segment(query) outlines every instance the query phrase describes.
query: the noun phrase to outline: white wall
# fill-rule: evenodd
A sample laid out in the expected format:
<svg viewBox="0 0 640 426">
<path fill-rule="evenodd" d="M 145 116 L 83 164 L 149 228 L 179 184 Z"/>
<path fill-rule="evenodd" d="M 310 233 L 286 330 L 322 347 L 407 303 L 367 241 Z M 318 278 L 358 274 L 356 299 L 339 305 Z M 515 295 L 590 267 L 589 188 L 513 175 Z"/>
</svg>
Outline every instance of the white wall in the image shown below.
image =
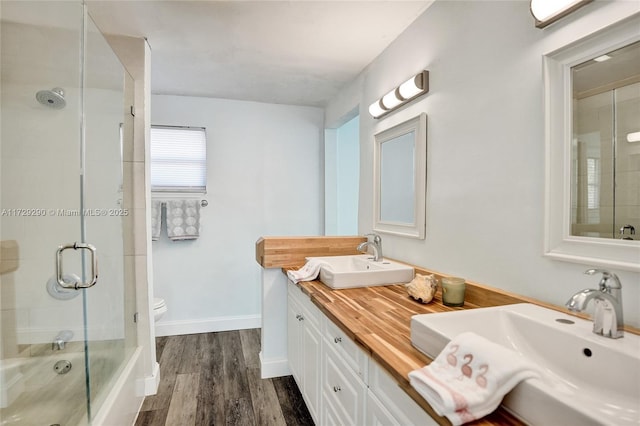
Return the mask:
<svg viewBox="0 0 640 426">
<path fill-rule="evenodd" d="M 337 129 L 325 129 L 324 136 L 324 211 L 325 224 L 324 226 L 326 235 L 338 235 L 338 202 L 337 195 L 338 183 L 337 162 L 338 150 Z"/>
<path fill-rule="evenodd" d="M 356 116 L 336 129 L 329 129 L 325 131 L 324 149 L 325 213 L 325 235 L 357 235 L 358 225 L 359 162 L 359 117 Z"/>
<path fill-rule="evenodd" d="M 420 17 L 365 70 L 344 93 L 329 104 L 325 112 L 327 122 L 332 122 L 347 114 L 350 106 L 360 102 L 360 144 L 361 152 L 359 233 L 369 232 L 372 228 L 373 134 L 424 112 L 428 113 L 427 234 L 425 241 L 383 235 L 386 256 L 561 305 L 578 289 L 597 286 L 597 278 L 581 274 L 588 265 L 566 263 L 543 258 L 544 196 L 544 136 L 542 55 L 636 12 L 637 2 L 595 2 L 543 30 L 535 29 L 527 1 L 438 1 Z M 386 92 L 422 69 L 430 70 L 430 93 L 381 120 L 373 120 L 367 111 L 368 106 Z M 625 322 L 640 326 L 640 274 L 616 270 L 623 283 Z"/>
<path fill-rule="evenodd" d="M 337 182 L 338 218 L 337 235 L 356 235 L 358 230 L 358 204 L 359 182 L 359 116 L 357 116 L 337 129 Z"/>
<path fill-rule="evenodd" d="M 255 259 L 255 242 L 262 235 L 318 235 L 323 233 L 321 162 L 322 144 L 323 110 L 315 108 L 204 98 L 157 95 L 152 97 L 152 124 L 206 127 L 208 164 L 207 195 L 209 205 L 201 210 L 202 217 L 200 239 L 193 241 L 172 242 L 167 238 L 164 225 L 160 240 L 153 243 L 154 295 L 164 298 L 168 306 L 168 312 L 156 326 L 157 335 L 200 332 L 260 326 L 260 268 Z"/>
</svg>

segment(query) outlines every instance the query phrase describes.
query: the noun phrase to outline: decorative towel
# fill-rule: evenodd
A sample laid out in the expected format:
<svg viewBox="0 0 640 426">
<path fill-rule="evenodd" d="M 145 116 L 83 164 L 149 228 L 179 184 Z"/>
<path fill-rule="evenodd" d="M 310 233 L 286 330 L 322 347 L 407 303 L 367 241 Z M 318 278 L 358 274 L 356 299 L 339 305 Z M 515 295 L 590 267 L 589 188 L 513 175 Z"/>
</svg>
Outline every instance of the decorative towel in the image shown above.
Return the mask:
<svg viewBox="0 0 640 426">
<path fill-rule="evenodd" d="M 166 205 L 167 231 L 169 237 L 172 241 L 197 239 L 199 237 L 200 225 L 200 204 L 199 200 L 167 200 Z"/>
<path fill-rule="evenodd" d="M 158 241 L 161 231 L 162 202 L 158 200 L 152 200 L 151 205 L 151 231 L 152 241 Z"/>
<path fill-rule="evenodd" d="M 311 258 L 313 259 L 308 260 L 306 264 L 303 267 L 296 271 L 287 271 L 287 276 L 295 283 L 302 281 L 311 281 L 316 279 L 320 271 L 321 266 L 325 263 L 320 260 Z"/>
<path fill-rule="evenodd" d="M 538 368 L 516 352 L 494 343 L 472 332 L 466 332 L 455 337 L 443 350 L 430 365 L 409 373 L 410 383 L 418 392 L 434 409 L 439 415 L 447 417 L 453 425 L 460 425 L 480 418 L 494 411 L 507 393 L 521 381 L 539 375 Z"/>
</svg>

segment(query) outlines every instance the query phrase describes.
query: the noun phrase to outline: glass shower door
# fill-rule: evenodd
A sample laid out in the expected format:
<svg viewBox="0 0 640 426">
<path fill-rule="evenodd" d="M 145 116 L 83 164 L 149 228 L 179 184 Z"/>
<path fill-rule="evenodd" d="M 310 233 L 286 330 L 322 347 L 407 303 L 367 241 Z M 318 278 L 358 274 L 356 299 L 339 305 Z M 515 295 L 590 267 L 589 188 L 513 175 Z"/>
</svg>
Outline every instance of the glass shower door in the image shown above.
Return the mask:
<svg viewBox="0 0 640 426">
<path fill-rule="evenodd" d="M 0 424 L 80 424 L 86 417 L 86 390 L 83 303 L 82 291 L 61 289 L 56 283 L 55 258 L 56 248 L 62 243 L 82 241 L 80 208 L 81 204 L 80 180 L 81 156 L 82 70 L 83 8 L 81 2 L 39 2 L 1 1 L 0 6 L 1 73 L 0 204 L 0 238 L 2 246 L 0 285 L 1 320 L 0 325 Z M 65 279 L 71 281 L 82 276 L 82 258 L 75 253 L 64 256 Z"/>
<path fill-rule="evenodd" d="M 640 240 L 640 81 L 620 88 L 616 90 L 615 120 L 616 130 L 615 172 L 614 229 L 614 238 L 633 240 Z"/>
<path fill-rule="evenodd" d="M 640 201 L 638 197 L 640 186 L 640 144 L 633 137 L 640 128 L 640 83 L 634 83 L 601 93 L 580 99 L 576 101 L 576 126 L 579 132 L 574 142 L 574 193 L 572 199 L 573 212 L 572 223 L 572 234 L 582 236 L 636 240 L 639 236 L 635 233 L 640 231 Z"/>
<path fill-rule="evenodd" d="M 4 1 L 0 2 L 1 75 L 0 202 L 0 424 L 33 425 L 66 425 L 89 424 L 106 399 L 135 342 L 133 283 L 125 280 L 123 223 L 127 218 L 122 202 L 122 136 L 131 132 L 131 121 L 125 115 L 125 81 L 131 83 L 115 55 L 88 16 L 82 2 Z M 84 249 L 73 250 L 74 243 L 95 245 L 99 267 L 97 283 L 88 289 L 64 288 L 90 282 L 94 273 L 92 253 Z M 64 286 L 59 284 L 56 268 L 60 270 Z M 71 247 L 56 254 L 59 245 Z"/>
<path fill-rule="evenodd" d="M 572 180 L 571 206 L 572 210 L 571 235 L 588 237 L 629 240 L 637 240 L 640 227 L 640 84 L 640 71 L 637 65 L 640 54 L 640 42 L 636 41 L 592 60 L 587 61 L 572 68 L 572 76 L 574 91 L 573 109 Z"/>
</svg>

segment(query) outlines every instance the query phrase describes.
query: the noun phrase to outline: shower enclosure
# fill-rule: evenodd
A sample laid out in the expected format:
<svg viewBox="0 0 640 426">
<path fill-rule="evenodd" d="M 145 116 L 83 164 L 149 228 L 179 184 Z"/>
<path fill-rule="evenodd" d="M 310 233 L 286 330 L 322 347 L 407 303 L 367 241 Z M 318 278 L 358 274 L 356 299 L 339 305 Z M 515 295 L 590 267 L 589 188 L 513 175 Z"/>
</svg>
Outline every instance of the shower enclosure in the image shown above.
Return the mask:
<svg viewBox="0 0 640 426">
<path fill-rule="evenodd" d="M 574 83 L 572 164 L 571 187 L 571 235 L 598 238 L 634 240 L 640 239 L 640 42 L 635 42 L 572 68 L 572 75 Z"/>
<path fill-rule="evenodd" d="M 135 322 L 135 286 L 125 261 L 130 237 L 122 232 L 132 221 L 125 202 L 127 188 L 123 189 L 123 143 L 132 143 L 133 123 L 130 113 L 133 103 L 132 80 L 90 17 L 82 1 L 4 1 L 0 3 L 1 58 L 0 221 L 0 424 L 51 425 L 90 424 L 105 403 L 137 345 Z"/>
</svg>

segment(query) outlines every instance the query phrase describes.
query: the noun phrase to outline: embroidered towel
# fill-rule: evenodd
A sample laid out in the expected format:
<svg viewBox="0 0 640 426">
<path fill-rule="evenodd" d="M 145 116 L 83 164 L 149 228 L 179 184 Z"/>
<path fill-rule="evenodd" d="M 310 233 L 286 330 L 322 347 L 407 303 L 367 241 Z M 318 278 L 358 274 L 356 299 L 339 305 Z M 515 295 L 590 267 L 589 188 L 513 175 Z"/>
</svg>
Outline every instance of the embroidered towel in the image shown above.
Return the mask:
<svg viewBox="0 0 640 426">
<path fill-rule="evenodd" d="M 287 276 L 295 283 L 302 281 L 311 281 L 316 279 L 320 271 L 320 269 L 323 264 L 322 260 L 314 259 L 310 259 L 303 267 L 296 271 L 287 271 Z"/>
<path fill-rule="evenodd" d="M 174 241 L 183 240 L 191 240 L 199 238 L 200 222 L 200 204 L 199 200 L 167 200 L 166 205 L 167 232 L 170 239 Z"/>
<path fill-rule="evenodd" d="M 152 200 L 151 207 L 151 231 L 152 241 L 158 240 L 160 235 L 161 229 L 162 203 L 162 201 L 156 200 Z"/>
<path fill-rule="evenodd" d="M 455 337 L 443 350 L 430 365 L 409 373 L 410 383 L 439 415 L 447 417 L 453 425 L 460 425 L 480 418 L 494 411 L 507 393 L 521 381 L 539 375 L 536 366 L 514 351 L 494 343 L 472 332 L 466 332 Z"/>
</svg>

